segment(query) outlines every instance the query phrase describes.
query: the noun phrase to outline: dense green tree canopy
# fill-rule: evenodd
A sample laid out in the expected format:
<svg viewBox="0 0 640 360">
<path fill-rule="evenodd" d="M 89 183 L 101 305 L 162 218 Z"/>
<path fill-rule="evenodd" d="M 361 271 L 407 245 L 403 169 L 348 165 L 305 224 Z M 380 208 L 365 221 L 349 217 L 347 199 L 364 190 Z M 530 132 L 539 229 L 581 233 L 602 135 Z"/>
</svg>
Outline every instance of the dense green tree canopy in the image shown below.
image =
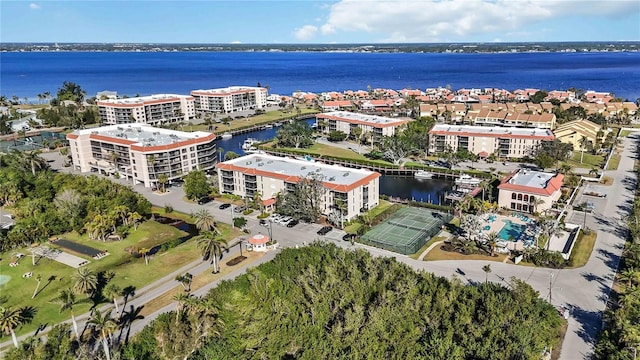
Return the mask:
<svg viewBox="0 0 640 360">
<path fill-rule="evenodd" d="M 164 316 L 151 323 L 122 353 L 125 359 L 153 358 L 157 359 L 182 358 L 197 350 L 189 358 L 204 359 L 437 359 L 538 359 L 546 347 L 557 345 L 562 320 L 555 309 L 540 298 L 530 286 L 516 279 L 511 280 L 512 290 L 490 283 L 467 286 L 425 273 L 418 273 L 390 258 L 373 258 L 364 250 L 350 251 L 342 250 L 333 245 L 316 244 L 303 249 L 286 249 L 272 261 L 255 268 L 233 281 L 222 283 L 201 301 L 210 301 L 208 316 L 201 311 L 183 311 L 188 315 Z M 195 324 L 205 323 L 212 331 L 203 341 L 198 337 L 200 333 Z"/>
<path fill-rule="evenodd" d="M 282 147 L 307 148 L 313 144 L 313 131 L 305 121 L 296 121 L 292 123 L 283 125 L 277 132 L 276 139 L 277 146 Z"/>
<path fill-rule="evenodd" d="M 189 172 L 184 178 L 184 187 L 185 195 L 190 199 L 198 199 L 210 194 L 212 190 L 204 171 L 199 170 Z"/>
</svg>

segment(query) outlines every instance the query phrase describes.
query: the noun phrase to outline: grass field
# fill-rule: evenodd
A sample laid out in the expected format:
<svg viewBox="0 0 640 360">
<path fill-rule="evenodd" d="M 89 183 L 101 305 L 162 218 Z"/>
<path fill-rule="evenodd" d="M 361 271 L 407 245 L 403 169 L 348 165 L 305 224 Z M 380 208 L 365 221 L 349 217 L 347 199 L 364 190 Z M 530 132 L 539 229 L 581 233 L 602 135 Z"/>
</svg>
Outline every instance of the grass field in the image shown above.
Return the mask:
<svg viewBox="0 0 640 360">
<path fill-rule="evenodd" d="M 618 167 L 621 159 L 621 155 L 619 154 L 613 154 L 607 166 L 607 169 L 605 170 L 617 170 Z"/>
<path fill-rule="evenodd" d="M 503 262 L 508 255 L 502 254 L 497 254 L 497 256 L 493 257 L 486 255 L 479 254 L 465 255 L 455 252 L 442 251 L 438 245 L 428 253 L 424 258 L 425 261 L 448 260 L 484 260 L 498 262 Z"/>
<path fill-rule="evenodd" d="M 120 241 L 103 242 L 89 239 L 85 234 L 69 233 L 59 237 L 101 250 L 106 250 L 111 254 L 98 260 L 63 250 L 91 261 L 86 267 L 97 273 L 103 271 L 113 271 L 116 275 L 110 282 L 122 288 L 130 286 L 139 289 L 152 282 L 199 258 L 200 254 L 194 241 L 187 241 L 165 252 L 162 251 L 150 257 L 149 265 L 145 265 L 144 258 L 135 258 L 124 250 L 130 246 L 149 248 L 187 235 L 187 233 L 169 225 L 160 224 L 154 221 L 147 221 L 139 226 L 137 231 L 132 231 L 128 237 Z M 0 274 L 10 277 L 8 282 L 0 287 L 0 293 L 8 298 L 6 306 L 33 306 L 37 312 L 32 322 L 16 329 L 16 334 L 32 333 L 42 324 L 55 324 L 70 318 L 69 312 L 60 313 L 58 304 L 51 303 L 61 290 L 72 287 L 74 283 L 72 277 L 76 269 L 46 258 L 41 259 L 34 266 L 30 257 L 23 257 L 17 267 L 10 267 L 9 263 L 14 253 L 30 254 L 27 248 L 1 254 Z M 239 232 L 224 224 L 218 224 L 226 239 L 231 239 L 238 236 Z M 78 315 L 87 312 L 92 304 L 88 302 L 74 307 L 74 313 Z M 36 278 L 39 274 L 43 278 L 37 297 L 31 299 L 37 284 Z M 32 278 L 22 278 L 23 274 L 29 272 L 33 273 Z M 11 338 L 3 335 L 0 342 Z M 78 295 L 78 299 L 83 299 L 86 295 Z M 111 302 L 108 298 L 104 302 Z"/>
<path fill-rule="evenodd" d="M 433 238 L 426 243 L 423 247 L 419 249 L 416 253 L 409 255 L 410 258 L 417 260 L 418 258 L 428 247 L 437 242 L 446 240 L 446 236 L 434 236 Z"/>
<path fill-rule="evenodd" d="M 591 231 L 588 235 L 581 231 L 581 233 L 575 245 L 570 258 L 572 264 L 571 268 L 576 268 L 584 266 L 588 261 L 591 254 L 597 237 L 597 233 L 595 231 Z"/>
<path fill-rule="evenodd" d="M 369 213 L 371 215 L 371 219 L 373 219 L 387 209 L 393 205 L 389 202 L 384 200 L 380 200 L 379 205 L 370 210 Z M 364 225 L 356 220 L 344 228 L 344 232 L 351 234 L 356 234 L 360 228 Z"/>
<path fill-rule="evenodd" d="M 605 158 L 601 155 L 595 155 L 584 152 L 582 164 L 580 161 L 581 157 L 581 151 L 574 151 L 572 158 L 567 161 L 568 164 L 574 167 L 589 168 L 595 167 L 599 167 L 603 162 Z"/>
<path fill-rule="evenodd" d="M 629 130 L 622 130 L 619 135 L 619 137 L 626 137 L 632 132 Z"/>
<path fill-rule="evenodd" d="M 263 114 L 257 115 L 242 119 L 234 119 L 226 125 L 223 123 L 214 123 L 213 126 L 217 126 L 219 128 L 215 132 L 220 133 L 246 127 L 276 122 L 278 121 L 296 117 L 298 114 L 294 111 L 272 110 L 274 111 L 268 111 Z M 208 126 L 204 124 L 198 124 L 200 125 L 185 126 L 185 130 L 196 131 L 207 131 Z M 319 111 L 315 109 L 309 109 L 305 107 L 299 107 L 301 116 L 302 115 L 318 113 Z M 226 116 L 218 115 L 217 119 L 220 120 Z"/>
<path fill-rule="evenodd" d="M 355 151 L 329 145 L 324 144 L 314 143 L 311 147 L 303 149 L 285 148 L 277 148 L 272 150 L 276 151 L 280 150 L 285 151 L 289 150 L 299 152 L 317 157 L 321 157 L 324 156 L 340 158 L 346 160 L 365 161 L 383 166 L 395 166 L 391 163 L 383 160 L 373 160 L 369 159 L 362 154 L 359 154 Z M 269 142 L 262 145 L 268 148 L 273 148 L 274 142 Z M 353 145 L 355 149 L 358 145 Z"/>
</svg>

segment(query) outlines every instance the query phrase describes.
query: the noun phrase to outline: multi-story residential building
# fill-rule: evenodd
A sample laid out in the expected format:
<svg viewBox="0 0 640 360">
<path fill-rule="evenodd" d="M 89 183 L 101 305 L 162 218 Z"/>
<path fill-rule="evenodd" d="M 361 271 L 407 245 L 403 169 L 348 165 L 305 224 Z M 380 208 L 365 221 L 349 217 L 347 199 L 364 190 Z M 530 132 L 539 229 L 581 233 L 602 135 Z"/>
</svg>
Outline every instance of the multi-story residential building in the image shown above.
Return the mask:
<svg viewBox="0 0 640 360">
<path fill-rule="evenodd" d="M 304 179 L 315 177 L 322 181 L 324 192 L 321 196 L 320 210 L 326 215 L 330 215 L 334 211 L 337 199 L 341 199 L 347 210 L 343 214 L 344 220 L 349 220 L 378 205 L 379 201 L 379 173 L 361 169 L 356 169 L 308 161 L 261 154 L 252 154 L 217 164 L 219 188 L 221 192 L 233 194 L 243 197 L 252 197 L 256 192 L 260 193 L 265 204 L 274 204 L 277 194 L 294 190 L 296 184 Z"/>
<path fill-rule="evenodd" d="M 555 137 L 562 142 L 572 144 L 574 150 L 587 150 L 589 147 L 587 143 L 589 142 L 595 147 L 598 140 L 602 141 L 611 130 L 605 130 L 599 125 L 588 120 L 575 120 L 559 125 L 554 132 Z M 583 148 L 583 138 L 587 140 Z"/>
<path fill-rule="evenodd" d="M 498 205 L 504 208 L 529 213 L 542 212 L 551 208 L 554 203 L 561 197 L 561 189 L 564 175 L 559 173 L 549 173 L 522 169 L 518 169 L 503 179 L 498 187 L 499 191 L 498 201 Z"/>
<path fill-rule="evenodd" d="M 370 133 L 373 141 L 383 136 L 393 136 L 399 126 L 406 124 L 409 120 L 404 119 L 392 118 L 341 111 L 325 113 L 316 115 L 317 121 L 324 121 L 328 124 L 322 129 L 326 133 L 333 131 L 341 131 L 351 136 L 352 129 L 358 127 L 362 129 L 362 134 Z"/>
<path fill-rule="evenodd" d="M 176 180 L 193 170 L 209 170 L 214 168 L 217 159 L 215 139 L 215 134 L 200 131 L 192 132 L 184 132 L 152 127 L 145 124 L 128 124 L 124 125 L 113 125 L 90 129 L 77 130 L 67 135 L 70 146 L 70 152 L 74 169 L 83 172 L 97 172 L 108 175 L 119 176 L 130 180 L 135 184 L 143 183 L 147 187 L 157 186 L 159 177 L 165 174 L 168 181 Z"/>
<path fill-rule="evenodd" d="M 252 109 L 264 109 L 267 105 L 267 89 L 262 87 L 238 86 L 224 88 L 203 90 L 195 90 L 191 91 L 191 95 L 195 98 L 195 107 L 197 111 L 204 112 L 223 113 L 223 114 Z"/>
<path fill-rule="evenodd" d="M 456 152 L 461 148 L 484 158 L 493 153 L 502 158 L 520 158 L 530 155 L 544 141 L 552 141 L 555 137 L 549 129 L 494 127 L 437 124 L 430 131 L 429 153 L 442 153 L 450 151 Z"/>
<path fill-rule="evenodd" d="M 186 122 L 195 118 L 195 111 L 194 98 L 190 96 L 171 94 L 157 94 L 155 95 L 131 98 L 99 100 L 97 104 L 99 108 L 99 114 L 103 123 L 109 125 L 133 123 L 141 123 L 153 125 L 157 125 L 175 122 Z"/>
</svg>

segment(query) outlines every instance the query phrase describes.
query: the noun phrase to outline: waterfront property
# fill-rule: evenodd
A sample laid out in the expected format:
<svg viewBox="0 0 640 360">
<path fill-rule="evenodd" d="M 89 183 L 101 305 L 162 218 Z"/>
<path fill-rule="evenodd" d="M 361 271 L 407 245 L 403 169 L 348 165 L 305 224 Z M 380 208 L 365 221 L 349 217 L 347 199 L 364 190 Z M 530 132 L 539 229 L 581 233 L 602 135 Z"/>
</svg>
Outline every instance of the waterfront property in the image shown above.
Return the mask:
<svg viewBox="0 0 640 360">
<path fill-rule="evenodd" d="M 264 109 L 267 104 L 267 89 L 262 87 L 238 86 L 231 86 L 233 87 L 203 90 L 193 90 L 191 93 L 195 100 L 195 107 L 198 112 L 221 113 L 223 114 L 252 109 Z"/>
<path fill-rule="evenodd" d="M 429 152 L 432 154 L 436 153 L 455 152 L 463 149 L 482 157 L 486 157 L 494 153 L 502 158 L 521 158 L 529 155 L 544 141 L 550 141 L 555 138 L 552 132 L 547 129 L 506 127 L 493 127 L 458 125 L 437 124 L 430 131 L 430 137 Z"/>
<path fill-rule="evenodd" d="M 260 154 L 252 154 L 217 164 L 219 188 L 221 192 L 233 194 L 243 197 L 253 197 L 255 193 L 259 193 L 265 203 L 273 202 L 278 193 L 293 191 L 298 182 L 311 177 L 317 177 L 322 183 L 324 191 L 321 195 L 320 211 L 329 217 L 334 211 L 339 198 L 346 207 L 342 215 L 344 220 L 349 220 L 378 205 L 379 201 L 379 173 L 361 169 L 356 169 L 310 161 Z"/>
<path fill-rule="evenodd" d="M 317 121 L 324 121 L 328 124 L 322 129 L 325 134 L 331 131 L 341 131 L 351 136 L 353 128 L 362 128 L 362 134 L 370 133 L 373 139 L 377 139 L 383 136 L 393 136 L 398 127 L 408 123 L 408 120 L 404 119 L 391 118 L 343 111 L 336 111 L 334 112 L 324 113 L 316 115 Z"/>
<path fill-rule="evenodd" d="M 67 135 L 70 146 L 70 152 L 74 169 L 83 172 L 98 172 L 108 175 L 120 176 L 128 179 L 135 183 L 142 183 L 147 187 L 156 187 L 161 176 L 165 175 L 169 181 L 180 178 L 193 170 L 209 170 L 214 168 L 217 159 L 215 139 L 215 134 L 200 131 L 192 132 L 186 132 L 157 128 L 143 124 L 129 124 L 121 126 L 113 125 L 90 129 L 77 130 Z"/>
<path fill-rule="evenodd" d="M 367 244 L 406 255 L 415 253 L 424 246 L 427 241 L 440 232 L 443 225 L 451 220 L 452 214 L 442 213 L 434 210 L 409 207 L 404 207 L 395 213 L 388 219 L 376 226 L 360 238 L 361 242 Z"/>
<path fill-rule="evenodd" d="M 193 120 L 195 117 L 195 112 L 194 97 L 185 95 L 167 94 L 155 94 L 157 95 L 118 99 L 98 100 L 99 114 L 103 123 L 108 125 L 134 123 L 143 123 L 153 125 L 157 125 L 169 123 L 174 123 Z"/>
<path fill-rule="evenodd" d="M 520 212 L 531 213 L 544 211 L 550 209 L 554 203 L 561 197 L 561 188 L 564 176 L 563 174 L 557 173 L 558 174 L 522 169 L 518 169 L 503 179 L 498 187 L 499 191 L 498 201 L 498 205 L 502 207 Z"/>
</svg>

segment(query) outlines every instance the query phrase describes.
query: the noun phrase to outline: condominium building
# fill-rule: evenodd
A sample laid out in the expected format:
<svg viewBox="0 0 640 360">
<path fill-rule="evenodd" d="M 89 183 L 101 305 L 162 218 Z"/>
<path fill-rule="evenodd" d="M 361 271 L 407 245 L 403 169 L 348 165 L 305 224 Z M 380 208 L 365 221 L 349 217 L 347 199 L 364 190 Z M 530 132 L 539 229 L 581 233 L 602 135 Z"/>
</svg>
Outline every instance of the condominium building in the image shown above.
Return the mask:
<svg viewBox="0 0 640 360">
<path fill-rule="evenodd" d="M 195 104 L 196 110 L 200 112 L 229 113 L 252 109 L 262 109 L 266 107 L 267 103 L 267 89 L 262 87 L 236 86 L 231 87 L 205 90 L 195 90 L 191 91 L 191 95 L 195 98 Z"/>
<path fill-rule="evenodd" d="M 554 132 L 554 135 L 562 142 L 572 144 L 574 150 L 585 150 L 591 147 L 596 147 L 597 142 L 605 140 L 606 135 L 612 130 L 608 129 L 604 129 L 599 125 L 588 120 L 575 120 L 559 125 Z M 584 139 L 586 139 L 586 143 L 583 143 Z"/>
<path fill-rule="evenodd" d="M 552 141 L 555 137 L 549 129 L 496 127 L 451 125 L 437 124 L 430 131 L 429 153 L 457 152 L 460 148 L 482 157 L 486 157 L 493 153 L 502 158 L 519 158 L 531 155 L 534 150 L 544 141 Z"/>
<path fill-rule="evenodd" d="M 374 140 L 384 136 L 393 136 L 399 127 L 408 123 L 409 120 L 403 119 L 392 118 L 342 111 L 336 111 L 316 115 L 317 122 L 322 121 L 328 124 L 323 128 L 323 132 L 328 133 L 332 131 L 341 131 L 351 136 L 353 128 L 358 128 L 362 129 L 361 137 L 369 132 Z"/>
<path fill-rule="evenodd" d="M 561 197 L 561 189 L 564 175 L 559 173 L 549 173 L 522 169 L 518 169 L 503 179 L 498 187 L 499 191 L 498 201 L 498 205 L 504 208 L 529 213 L 542 212 L 551 208 L 554 203 Z"/>
<path fill-rule="evenodd" d="M 141 123 L 153 125 L 158 125 L 167 123 L 186 122 L 195 118 L 195 109 L 194 98 L 191 96 L 171 94 L 157 94 L 155 95 L 130 98 L 101 100 L 97 102 L 99 109 L 99 114 L 103 123 L 109 125 L 136 123 Z"/>
<path fill-rule="evenodd" d="M 379 205 L 379 173 L 361 169 L 356 169 L 308 161 L 261 154 L 252 154 L 217 164 L 218 172 L 219 189 L 224 193 L 234 194 L 243 197 L 252 197 L 256 192 L 260 193 L 266 204 L 274 203 L 278 193 L 293 191 L 297 183 L 312 176 L 318 177 L 322 182 L 324 191 L 321 197 L 320 209 L 325 216 L 331 214 L 336 204 L 336 199 L 341 199 L 347 208 L 342 217 L 346 220 L 351 219 L 365 211 Z"/>
<path fill-rule="evenodd" d="M 217 159 L 215 139 L 217 135 L 207 132 L 184 132 L 152 127 L 145 124 L 128 124 L 126 125 L 113 125 L 90 129 L 77 130 L 67 135 L 70 146 L 70 152 L 74 169 L 83 172 L 97 172 L 108 175 L 119 176 L 130 180 L 135 184 L 141 183 L 148 187 L 157 186 L 161 176 L 165 175 L 168 181 L 178 179 L 193 170 L 209 170 L 214 168 Z"/>
</svg>

